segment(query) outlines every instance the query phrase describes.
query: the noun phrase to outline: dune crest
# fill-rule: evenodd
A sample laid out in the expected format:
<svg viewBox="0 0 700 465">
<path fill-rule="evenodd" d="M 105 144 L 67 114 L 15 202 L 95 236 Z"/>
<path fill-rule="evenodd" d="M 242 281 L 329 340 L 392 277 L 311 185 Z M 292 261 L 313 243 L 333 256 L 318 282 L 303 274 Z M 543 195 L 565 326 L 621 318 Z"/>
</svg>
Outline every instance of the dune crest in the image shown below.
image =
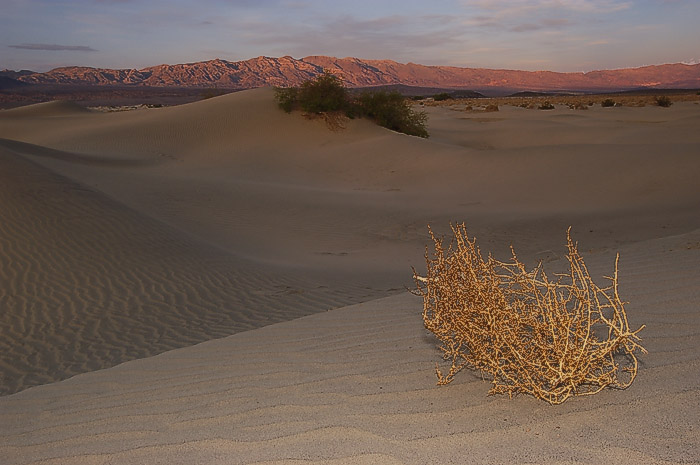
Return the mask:
<svg viewBox="0 0 700 465">
<path fill-rule="evenodd" d="M 57 381 L 85 371 L 98 369 L 165 351 L 381 295 L 382 291 L 342 282 L 326 287 L 300 273 L 289 275 L 267 270 L 196 241 L 181 232 L 142 215 L 90 188 L 53 173 L 0 147 L 3 181 L 0 185 L 0 241 L 0 279 L 2 283 L 2 312 L 0 316 L 0 394 L 9 394 L 28 387 Z"/>
<path fill-rule="evenodd" d="M 88 109 L 69 101 L 50 101 L 43 103 L 39 103 L 6 110 L 0 110 L 0 118 L 35 117 L 56 117 L 69 116 L 90 113 Z"/>
</svg>

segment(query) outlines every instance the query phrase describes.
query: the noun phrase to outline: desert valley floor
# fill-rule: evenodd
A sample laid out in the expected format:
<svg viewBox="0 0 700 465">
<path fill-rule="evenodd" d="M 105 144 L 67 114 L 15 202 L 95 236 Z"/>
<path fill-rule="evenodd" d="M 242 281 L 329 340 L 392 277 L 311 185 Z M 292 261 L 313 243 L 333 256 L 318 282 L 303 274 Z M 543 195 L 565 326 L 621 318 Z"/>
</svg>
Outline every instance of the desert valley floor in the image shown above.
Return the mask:
<svg viewBox="0 0 700 465">
<path fill-rule="evenodd" d="M 700 463 L 700 103 L 684 101 L 665 109 L 657 106 L 540 110 L 502 105 L 498 112 L 466 111 L 462 105 L 426 107 L 431 138 L 425 140 L 392 132 L 361 119 L 344 121 L 342 130 L 330 130 L 324 120 L 278 110 L 271 89 L 253 89 L 180 106 L 102 113 L 60 101 L 0 111 L 0 460 L 7 464 L 273 463 L 390 464 L 463 463 L 575 463 L 666 464 Z M 450 386 L 436 386 L 434 367 L 440 357 L 435 338 L 423 328 L 420 298 L 412 295 L 412 267 L 423 271 L 428 225 L 444 235 L 455 222 L 464 222 L 484 252 L 507 259 L 511 244 L 528 266 L 543 261 L 548 272 L 564 268 L 565 234 L 568 226 L 595 279 L 611 274 L 616 252 L 620 253 L 620 289 L 632 326 L 647 325 L 640 335 L 649 354 L 642 356 L 639 376 L 628 390 L 608 390 L 554 407 L 530 397 L 486 396 L 490 383 L 474 372 L 462 371 Z"/>
</svg>

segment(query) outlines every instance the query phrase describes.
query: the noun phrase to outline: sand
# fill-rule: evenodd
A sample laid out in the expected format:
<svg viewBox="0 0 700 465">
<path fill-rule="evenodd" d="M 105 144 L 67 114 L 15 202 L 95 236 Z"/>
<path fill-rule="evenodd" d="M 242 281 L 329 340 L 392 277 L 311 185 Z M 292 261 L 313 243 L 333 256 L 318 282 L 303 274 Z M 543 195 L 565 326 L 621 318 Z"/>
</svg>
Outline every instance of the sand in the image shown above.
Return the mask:
<svg viewBox="0 0 700 465">
<path fill-rule="evenodd" d="M 428 107 L 430 140 L 392 133 L 363 120 L 346 120 L 344 130 L 330 131 L 323 120 L 285 114 L 275 107 L 270 89 L 257 89 L 175 107 L 97 114 L 60 101 L 0 112 L 0 333 L 0 454 L 6 463 L 529 463 L 700 463 L 700 411 L 697 407 L 700 369 L 700 158 L 700 106 L 689 101 L 666 107 L 542 111 L 508 107 L 489 114 Z M 487 397 L 489 384 L 476 373 L 463 372 L 447 387 L 435 387 L 434 364 L 440 358 L 434 338 L 422 328 L 420 299 L 404 291 L 411 283 L 411 266 L 422 268 L 427 223 L 445 233 L 451 221 L 465 221 L 483 249 L 504 257 L 511 242 L 527 264 L 544 259 L 548 270 L 563 269 L 565 228 L 569 225 L 594 276 L 610 273 L 616 251 L 621 252 L 621 290 L 632 326 L 648 325 L 641 335 L 647 349 L 637 381 L 626 391 L 609 390 L 553 408 L 530 397 Z"/>
</svg>

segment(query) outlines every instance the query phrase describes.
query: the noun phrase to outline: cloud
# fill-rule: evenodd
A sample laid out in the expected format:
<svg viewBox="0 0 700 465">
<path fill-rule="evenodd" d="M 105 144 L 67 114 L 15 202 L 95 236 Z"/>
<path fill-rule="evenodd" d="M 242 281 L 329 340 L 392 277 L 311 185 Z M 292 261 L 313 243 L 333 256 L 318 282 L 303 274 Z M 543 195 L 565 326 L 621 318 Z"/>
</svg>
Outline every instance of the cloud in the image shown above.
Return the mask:
<svg viewBox="0 0 700 465">
<path fill-rule="evenodd" d="M 549 6 L 558 6 L 580 12 L 595 13 L 610 13 L 628 9 L 633 6 L 631 1 L 601 0 L 558 0 L 553 2 L 542 2 Z"/>
<path fill-rule="evenodd" d="M 542 29 L 542 26 L 538 24 L 528 23 L 523 23 L 511 28 L 511 31 L 516 32 L 523 32 L 536 31 Z"/>
<path fill-rule="evenodd" d="M 545 30 L 569 28 L 580 22 L 583 15 L 596 17 L 629 9 L 634 4 L 630 1 L 612 0 L 461 0 L 461 4 L 469 14 L 464 18 L 465 25 L 481 28 L 506 30 L 517 33 Z"/>
<path fill-rule="evenodd" d="M 235 29 L 244 36 L 246 43 L 269 47 L 265 53 L 296 56 L 317 55 L 352 56 L 381 59 L 389 57 L 398 60 L 425 60 L 436 55 L 436 50 L 444 50 L 450 46 L 466 46 L 462 37 L 464 30 L 452 16 L 424 15 L 418 17 L 398 15 L 381 16 L 369 19 L 359 18 L 349 15 L 323 17 L 311 23 L 290 23 L 283 26 L 263 20 L 258 22 L 248 21 L 236 25 Z"/>
<path fill-rule="evenodd" d="M 462 5 L 469 7 L 475 7 L 479 9 L 494 12 L 498 12 L 498 16 L 510 16 L 529 12 L 548 11 L 556 9 L 592 13 L 609 13 L 629 9 L 632 5 L 632 1 L 606 0 L 476 0 L 463 0 Z"/>
<path fill-rule="evenodd" d="M 571 20 L 560 18 L 546 18 L 536 23 L 525 23 L 519 24 L 509 29 L 514 32 L 524 32 L 544 30 L 559 29 L 565 26 L 568 26 L 572 24 Z"/>
<path fill-rule="evenodd" d="M 72 51 L 93 52 L 98 50 L 88 46 L 74 46 L 54 44 L 32 44 L 24 43 L 26 44 L 12 45 L 7 46 L 9 47 L 19 49 L 29 50 L 48 51 Z"/>
</svg>

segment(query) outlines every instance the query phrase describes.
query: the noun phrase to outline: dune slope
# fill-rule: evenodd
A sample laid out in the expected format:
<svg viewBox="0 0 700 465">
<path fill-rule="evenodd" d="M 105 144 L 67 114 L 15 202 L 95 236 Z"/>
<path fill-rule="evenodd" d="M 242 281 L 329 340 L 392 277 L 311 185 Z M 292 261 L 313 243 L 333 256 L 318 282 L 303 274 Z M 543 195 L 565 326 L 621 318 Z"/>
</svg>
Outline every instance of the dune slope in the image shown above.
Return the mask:
<svg viewBox="0 0 700 465">
<path fill-rule="evenodd" d="M 309 120 L 297 114 L 288 115 L 276 108 L 271 89 L 254 89 L 177 107 L 106 114 L 27 119 L 12 118 L 12 111 L 0 112 L 0 136 L 38 146 L 14 149 L 50 168 L 100 190 L 139 211 L 240 256 L 295 268 L 313 269 L 324 275 L 329 269 L 382 281 L 382 287 L 399 287 L 405 283 L 407 268 L 421 261 L 427 222 L 446 232 L 448 222 L 467 220 L 472 230 L 495 247 L 515 241 L 520 250 L 533 256 L 550 248 L 568 225 L 591 234 L 587 238 L 594 248 L 629 241 L 692 230 L 700 225 L 693 215 L 698 189 L 693 175 L 700 169 L 700 159 L 694 155 L 699 117 L 696 104 L 683 104 L 670 108 L 595 108 L 585 112 L 561 109 L 551 112 L 505 107 L 490 116 L 442 108 L 429 108 L 432 138 L 427 141 L 386 131 L 363 120 L 346 121 L 346 130 L 330 131 L 321 119 Z M 523 244 L 510 230 L 538 227 L 541 240 Z M 627 221 L 637 222 L 636 233 L 627 236 Z M 63 155 L 42 153 L 43 147 L 62 151 Z"/>
<path fill-rule="evenodd" d="M 266 271 L 244 260 L 237 259 L 217 248 L 200 243 L 183 233 L 138 213 L 100 193 L 52 172 L 5 149 L 0 148 L 0 309 L 0 394 L 8 394 L 27 387 L 63 379 L 79 373 L 115 365 L 121 362 L 315 312 L 369 298 L 382 293 L 340 282 L 329 288 L 313 280 Z"/>
<path fill-rule="evenodd" d="M 431 139 L 425 140 L 394 133 L 364 120 L 347 120 L 342 130 L 331 131 L 323 120 L 283 113 L 275 105 L 272 89 L 257 89 L 175 107 L 116 113 L 85 112 L 65 103 L 44 104 L 0 112 L 1 190 L 2 298 L 10 310 L 3 317 L 5 393 L 139 357 L 327 309 L 394 293 L 411 284 L 411 266 L 421 266 L 429 222 L 438 233 L 447 231 L 451 221 L 465 221 L 484 249 L 504 258 L 511 242 L 525 262 L 557 260 L 566 228 L 570 225 L 584 252 L 602 254 L 642 241 L 685 234 L 700 228 L 698 133 L 700 106 L 687 102 L 668 108 L 593 108 L 584 112 L 559 108 L 550 112 L 504 107 L 497 113 L 466 112 L 463 108 L 429 108 Z"/>
<path fill-rule="evenodd" d="M 683 235 L 640 242 L 621 249 L 621 294 L 628 301 L 630 325 L 648 325 L 641 335 L 647 349 L 636 382 L 626 391 L 607 390 L 592 397 L 575 398 L 555 408 L 529 397 L 486 397 L 489 386 L 477 373 L 464 371 L 448 387 L 435 386 L 434 364 L 440 357 L 433 338 L 421 327 L 420 299 L 408 293 L 269 326 L 33 389 L 0 400 L 0 451 L 10 464 L 193 463 L 336 463 L 340 464 L 379 463 L 412 464 L 437 463 L 602 463 L 639 464 L 698 463 L 700 414 L 695 404 L 700 391 L 700 319 L 698 313 L 700 230 Z M 584 256 L 592 270 L 608 273 L 615 256 L 606 253 Z M 548 270 L 558 270 L 566 264 L 556 261 L 548 264 Z"/>
</svg>

